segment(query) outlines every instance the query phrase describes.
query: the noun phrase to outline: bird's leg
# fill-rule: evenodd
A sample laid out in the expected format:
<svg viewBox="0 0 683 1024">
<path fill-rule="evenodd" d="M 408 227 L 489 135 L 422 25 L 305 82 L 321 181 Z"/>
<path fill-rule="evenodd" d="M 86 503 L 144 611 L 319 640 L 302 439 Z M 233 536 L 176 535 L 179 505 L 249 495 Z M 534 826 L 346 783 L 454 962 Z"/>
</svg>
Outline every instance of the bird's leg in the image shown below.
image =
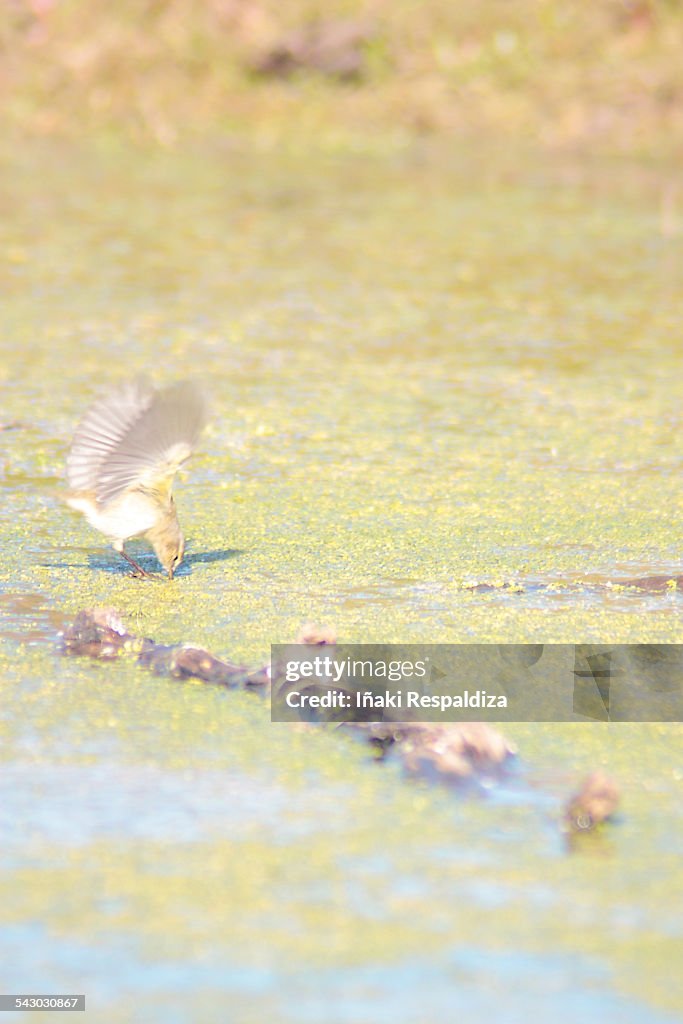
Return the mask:
<svg viewBox="0 0 683 1024">
<path fill-rule="evenodd" d="M 134 575 L 144 578 L 154 578 L 132 558 L 127 553 L 122 544 L 121 547 L 117 549 L 122 556 L 128 561 L 135 571 Z"/>
</svg>

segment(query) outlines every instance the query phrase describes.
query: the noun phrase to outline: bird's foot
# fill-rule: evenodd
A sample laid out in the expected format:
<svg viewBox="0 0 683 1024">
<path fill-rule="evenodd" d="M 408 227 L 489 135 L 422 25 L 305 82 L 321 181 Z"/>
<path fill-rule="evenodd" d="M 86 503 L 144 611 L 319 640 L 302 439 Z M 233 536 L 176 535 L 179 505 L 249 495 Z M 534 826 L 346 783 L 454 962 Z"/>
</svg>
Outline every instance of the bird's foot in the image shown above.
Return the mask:
<svg viewBox="0 0 683 1024">
<path fill-rule="evenodd" d="M 157 578 L 149 573 L 132 558 L 127 553 L 125 550 L 121 550 L 120 553 L 133 569 L 128 575 L 132 578 L 156 579 Z"/>
</svg>

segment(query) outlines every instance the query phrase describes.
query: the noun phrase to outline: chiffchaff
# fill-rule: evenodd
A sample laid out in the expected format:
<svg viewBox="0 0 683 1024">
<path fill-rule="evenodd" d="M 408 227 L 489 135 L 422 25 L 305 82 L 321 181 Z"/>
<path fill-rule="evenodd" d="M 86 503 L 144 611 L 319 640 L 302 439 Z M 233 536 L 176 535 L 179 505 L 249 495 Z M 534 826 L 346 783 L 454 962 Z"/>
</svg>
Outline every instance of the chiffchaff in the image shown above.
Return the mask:
<svg viewBox="0 0 683 1024">
<path fill-rule="evenodd" d="M 138 575 L 148 575 L 124 550 L 124 541 L 142 534 L 148 539 L 170 579 L 183 558 L 184 538 L 179 526 L 172 491 L 173 481 L 179 467 L 192 454 L 206 421 L 206 407 L 202 395 L 192 383 L 179 383 L 157 391 L 143 380 L 134 380 L 116 388 L 91 406 L 76 430 L 66 464 L 70 492 L 66 500 L 71 507 L 84 513 L 89 523 L 111 540 L 114 548 L 132 565 Z"/>
</svg>

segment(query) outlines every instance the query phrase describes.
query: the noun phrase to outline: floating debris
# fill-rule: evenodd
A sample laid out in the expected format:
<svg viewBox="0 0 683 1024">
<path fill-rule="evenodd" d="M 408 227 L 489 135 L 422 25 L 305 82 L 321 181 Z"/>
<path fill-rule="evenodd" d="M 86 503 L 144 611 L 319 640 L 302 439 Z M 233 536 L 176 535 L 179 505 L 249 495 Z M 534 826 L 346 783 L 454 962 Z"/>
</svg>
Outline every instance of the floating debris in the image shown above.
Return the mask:
<svg viewBox="0 0 683 1024">
<path fill-rule="evenodd" d="M 655 575 L 625 580 L 619 580 L 608 583 L 607 586 L 612 589 L 625 588 L 634 588 L 652 593 L 674 593 L 677 591 L 683 591 L 683 575 Z"/>
<path fill-rule="evenodd" d="M 61 649 L 65 655 L 84 656 L 102 659 L 114 659 L 126 650 L 130 650 L 137 644 L 139 650 L 146 645 L 153 645 L 152 640 L 141 640 L 128 633 L 116 609 L 103 607 L 79 612 L 74 621 L 61 635 L 62 640 Z"/>
<path fill-rule="evenodd" d="M 483 722 L 428 723 L 420 722 L 368 722 L 343 723 L 362 735 L 384 755 L 393 747 L 409 775 L 447 783 L 478 783 L 486 778 L 499 778 L 517 751 L 496 729 Z M 257 689 L 265 693 L 270 686 L 270 670 L 266 667 L 255 671 L 218 658 L 205 649 L 189 644 L 161 645 L 148 638 L 139 638 L 128 632 L 118 612 L 112 608 L 97 608 L 80 611 L 74 621 L 61 635 L 62 654 L 110 660 L 126 654 L 134 654 L 138 663 L 158 675 L 178 679 L 193 679 L 230 688 Z M 301 628 L 296 642 L 316 646 L 336 643 L 336 634 L 332 628 L 307 623 Z M 591 810 L 594 816 L 600 815 L 597 805 Z M 597 801 L 599 788 L 592 794 Z"/>
<path fill-rule="evenodd" d="M 467 592 L 480 594 L 529 595 L 541 593 L 572 593 L 585 591 L 601 593 L 606 592 L 617 593 L 639 591 L 655 594 L 670 594 L 683 593 L 683 575 L 674 573 L 667 575 L 655 575 L 624 579 L 597 578 L 592 576 L 570 580 L 563 579 L 529 580 L 517 583 L 509 581 L 495 582 L 480 582 L 476 580 L 466 580 L 461 583 L 459 589 Z"/>
<path fill-rule="evenodd" d="M 506 581 L 492 583 L 471 581 L 467 581 L 462 584 L 460 589 L 476 593 L 490 593 L 495 592 L 502 593 L 523 594 L 526 588 L 522 584 Z"/>
<path fill-rule="evenodd" d="M 587 832 L 611 818 L 617 808 L 620 798 L 619 788 L 611 778 L 601 771 L 594 771 L 583 781 L 579 789 L 571 798 L 566 807 L 564 817 L 565 824 L 574 832 Z"/>
<path fill-rule="evenodd" d="M 117 611 L 111 608 L 97 608 L 79 612 L 74 622 L 62 635 L 61 651 L 66 655 L 85 656 L 98 659 L 111 660 L 125 653 L 134 653 L 139 663 L 159 675 L 166 675 L 178 679 L 196 678 L 202 681 L 232 688 L 262 689 L 269 686 L 270 680 L 268 668 L 252 671 L 245 667 L 221 660 L 206 650 L 190 644 L 161 645 L 148 638 L 140 638 L 128 633 Z"/>
<path fill-rule="evenodd" d="M 483 722 L 460 722 L 437 724 L 419 722 L 383 723 L 351 723 L 350 727 L 360 732 L 384 754 L 394 746 L 408 774 L 427 778 L 433 781 L 456 782 L 472 781 L 488 776 L 500 777 L 516 753 L 516 748 L 495 729 Z"/>
</svg>

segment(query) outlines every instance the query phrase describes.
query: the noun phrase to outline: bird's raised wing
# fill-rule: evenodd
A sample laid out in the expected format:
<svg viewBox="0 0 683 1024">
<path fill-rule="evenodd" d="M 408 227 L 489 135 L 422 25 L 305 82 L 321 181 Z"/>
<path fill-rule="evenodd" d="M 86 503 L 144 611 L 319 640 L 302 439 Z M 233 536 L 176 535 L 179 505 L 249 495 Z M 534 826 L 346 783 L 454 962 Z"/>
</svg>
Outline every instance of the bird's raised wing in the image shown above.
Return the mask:
<svg viewBox="0 0 683 1024">
<path fill-rule="evenodd" d="M 206 406 L 202 395 L 193 383 L 183 382 L 155 392 L 144 380 L 136 380 L 116 389 L 95 403 L 88 411 L 76 431 L 67 462 L 67 479 L 72 490 L 94 492 L 99 503 L 104 504 L 114 499 L 132 485 L 170 492 L 173 478 L 179 467 L 193 451 L 206 421 Z"/>
</svg>

